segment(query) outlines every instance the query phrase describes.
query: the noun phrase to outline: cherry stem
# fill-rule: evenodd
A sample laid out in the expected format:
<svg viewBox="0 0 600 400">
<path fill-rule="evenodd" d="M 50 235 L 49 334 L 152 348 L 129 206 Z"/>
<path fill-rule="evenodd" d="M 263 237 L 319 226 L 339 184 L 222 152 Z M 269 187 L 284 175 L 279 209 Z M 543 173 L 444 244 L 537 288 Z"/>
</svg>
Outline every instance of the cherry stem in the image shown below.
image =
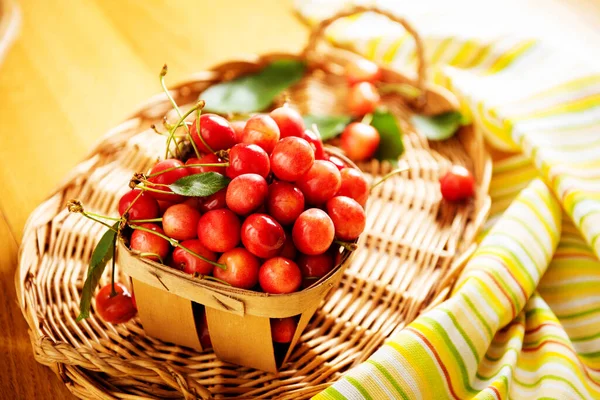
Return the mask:
<svg viewBox="0 0 600 400">
<path fill-rule="evenodd" d="M 143 191 L 149 191 L 157 193 L 169 194 L 173 194 L 172 192 L 168 191 L 160 190 L 151 188 L 147 186 L 137 186 Z M 162 185 L 164 184 L 160 184 L 152 183 L 152 185 Z"/>
<path fill-rule="evenodd" d="M 352 243 L 339 240 L 336 240 L 333 242 L 345 248 L 346 250 L 351 251 L 355 251 L 358 247 L 356 243 Z"/>
<path fill-rule="evenodd" d="M 137 253 L 138 256 L 143 257 L 156 257 L 158 258 L 160 262 L 164 264 L 162 257 L 159 255 L 155 253 L 149 252 L 140 252 L 142 253 Z"/>
<path fill-rule="evenodd" d="M 162 218 L 154 218 L 150 219 L 145 219 L 129 220 L 130 223 L 144 223 L 161 222 L 162 220 Z"/>
<path fill-rule="evenodd" d="M 405 166 L 393 170 L 387 174 L 383 176 L 380 180 L 373 184 L 370 188 L 370 192 L 372 192 L 374 188 L 378 186 L 384 182 L 391 177 L 402 172 L 409 170 L 409 166 Z"/>
<path fill-rule="evenodd" d="M 365 114 L 361 121 L 361 123 L 368 125 L 370 125 L 372 121 L 373 117 L 373 114 L 371 113 Z"/>
<path fill-rule="evenodd" d="M 200 140 L 203 144 L 211 153 L 215 154 L 215 152 L 212 148 L 212 147 L 208 145 L 201 132 L 201 122 L 200 124 L 201 109 L 198 109 L 196 115 L 196 131 L 198 136 Z"/>
<path fill-rule="evenodd" d="M 213 163 L 191 164 L 187 164 L 179 166 L 172 167 L 149 175 L 148 176 L 147 178 L 151 178 L 177 169 L 192 167 L 228 167 L 230 163 L 226 162 L 228 163 Z M 152 184 L 156 185 L 156 182 Z"/>
<path fill-rule="evenodd" d="M 116 252 L 116 243 L 117 235 L 115 235 L 115 237 L 113 241 L 112 256 L 112 261 L 111 282 L 111 291 L 110 296 L 111 298 L 117 295 L 117 293 L 115 289 L 115 272 Z"/>
<path fill-rule="evenodd" d="M 201 279 L 204 279 L 214 281 L 223 284 L 227 286 L 232 286 L 231 284 L 225 281 L 218 278 L 212 276 L 202 275 Z"/>
<path fill-rule="evenodd" d="M 204 107 L 204 102 L 198 102 L 196 106 L 192 108 L 182 115 L 179 108 L 176 109 L 178 113 L 180 118 L 178 122 L 174 125 L 169 128 L 169 131 L 166 145 L 167 145 L 165 156 L 167 159 L 170 151 L 170 145 L 171 141 L 175 138 L 175 133 L 179 127 L 184 126 L 188 136 L 194 148 L 197 157 L 199 158 L 200 154 L 192 138 L 188 127 L 185 121 L 186 118 L 199 108 Z M 177 141 L 175 139 L 176 145 L 177 150 L 179 153 L 179 146 Z M 175 104 L 173 99 L 173 104 Z"/>
<path fill-rule="evenodd" d="M 101 218 L 114 221 L 119 221 L 123 219 L 121 218 L 111 217 L 103 215 L 85 211 L 84 211 L 81 213 L 87 216 L 90 216 L 98 218 Z"/>
<path fill-rule="evenodd" d="M 82 211 L 81 214 L 87 218 L 95 222 L 99 223 L 112 230 L 118 233 L 118 231 L 116 230 L 110 225 L 92 216 L 88 213 L 84 211 Z"/>
<path fill-rule="evenodd" d="M 160 233 L 144 227 L 138 225 L 134 225 L 130 224 L 129 226 L 133 229 L 144 231 L 155 235 L 160 237 L 168 241 L 172 246 L 181 248 L 185 251 L 189 253 L 210 264 L 220 268 L 226 271 L 226 265 L 218 263 L 208 259 L 205 257 L 189 249 L 182 245 L 175 239 L 169 237 Z"/>
</svg>

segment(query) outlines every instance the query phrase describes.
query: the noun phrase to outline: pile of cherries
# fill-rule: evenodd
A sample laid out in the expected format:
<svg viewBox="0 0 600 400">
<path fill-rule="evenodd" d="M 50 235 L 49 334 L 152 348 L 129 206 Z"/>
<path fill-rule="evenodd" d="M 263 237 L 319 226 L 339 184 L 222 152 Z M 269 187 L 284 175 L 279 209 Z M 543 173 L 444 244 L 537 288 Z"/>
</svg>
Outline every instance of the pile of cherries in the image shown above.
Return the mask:
<svg viewBox="0 0 600 400">
<path fill-rule="evenodd" d="M 293 293 L 310 285 L 330 272 L 340 260 L 340 249 L 353 243 L 365 229 L 366 217 L 364 208 L 369 194 L 369 185 L 361 171 L 346 165 L 340 158 L 326 154 L 318 134 L 305 128 L 302 116 L 291 107 L 283 106 L 267 114 L 254 115 L 245 123 L 231 122 L 215 114 L 200 115 L 200 133 L 195 122 L 190 125 L 190 135 L 202 156 L 184 161 L 173 158 L 158 162 L 148 174 L 144 185 L 125 193 L 119 201 L 119 214 L 128 213 L 127 218 L 133 230 L 129 242 L 130 248 L 141 256 L 167 264 L 174 268 L 193 275 L 211 276 L 234 287 L 260 291 L 271 294 Z M 206 172 L 216 172 L 231 179 L 227 187 L 207 197 L 186 197 L 172 192 L 168 185 L 186 176 Z M 276 321 L 273 327 L 288 326 L 274 331 L 275 340 L 288 341 L 292 338 L 280 332 L 293 332 L 288 322 Z"/>
</svg>

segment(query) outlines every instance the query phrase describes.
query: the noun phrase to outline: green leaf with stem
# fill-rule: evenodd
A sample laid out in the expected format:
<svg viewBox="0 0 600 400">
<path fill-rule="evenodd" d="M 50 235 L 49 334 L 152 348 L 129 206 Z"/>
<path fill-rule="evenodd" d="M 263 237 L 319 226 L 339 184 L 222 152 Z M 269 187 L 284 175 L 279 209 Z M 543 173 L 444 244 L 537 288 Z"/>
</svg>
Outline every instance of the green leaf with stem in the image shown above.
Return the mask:
<svg viewBox="0 0 600 400">
<path fill-rule="evenodd" d="M 415 114 L 411 118 L 411 122 L 417 132 L 421 133 L 431 140 L 436 141 L 445 140 L 451 138 L 457 132 L 459 127 L 465 123 L 462 113 L 453 111 L 432 116 L 427 116 Z"/>
<path fill-rule="evenodd" d="M 302 117 L 307 128 L 311 128 L 315 124 L 323 141 L 329 140 L 341 134 L 345 128 L 353 118 L 347 115 L 313 115 L 309 114 Z"/>
<path fill-rule="evenodd" d="M 230 179 L 216 172 L 205 172 L 203 173 L 189 175 L 181 178 L 168 186 L 173 192 L 184 196 L 203 197 L 209 196 L 217 192 L 229 185 Z"/>
<path fill-rule="evenodd" d="M 378 109 L 372 115 L 371 125 L 379 132 L 380 138 L 380 142 L 375 157 L 380 160 L 391 160 L 396 161 L 400 155 L 404 152 L 404 148 L 401 131 L 396 118 L 393 114 L 386 110 Z"/>
<path fill-rule="evenodd" d="M 247 113 L 263 111 L 272 104 L 277 96 L 301 79 L 306 69 L 304 62 L 293 59 L 280 59 L 269 64 L 256 73 L 243 76 L 233 80 L 213 85 L 200 94 L 200 98 L 206 102 L 206 110 L 222 114 L 233 113 Z"/>
<path fill-rule="evenodd" d="M 76 320 L 80 321 L 85 318 L 88 318 L 91 305 L 91 300 L 95 290 L 108 262 L 113 258 L 118 229 L 120 221 L 114 224 L 111 228 L 104 233 L 94 250 L 91 257 L 87 275 L 82 291 L 80 303 L 80 312 Z"/>
</svg>

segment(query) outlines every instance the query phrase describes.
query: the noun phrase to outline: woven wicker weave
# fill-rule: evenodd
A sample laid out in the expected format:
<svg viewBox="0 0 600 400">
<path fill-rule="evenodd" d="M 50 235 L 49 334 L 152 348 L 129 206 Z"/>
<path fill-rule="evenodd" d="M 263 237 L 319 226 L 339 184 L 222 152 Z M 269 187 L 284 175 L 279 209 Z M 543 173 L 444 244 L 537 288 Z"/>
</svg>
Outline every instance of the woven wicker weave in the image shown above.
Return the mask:
<svg viewBox="0 0 600 400">
<path fill-rule="evenodd" d="M 52 367 L 77 397 L 107 399 L 226 397 L 251 398 L 307 398 L 324 389 L 351 367 L 368 358 L 388 337 L 401 329 L 422 311 L 444 301 L 464 261 L 474 250 L 473 238 L 486 218 L 489 207 L 488 189 L 491 166 L 480 136 L 471 129 L 465 129 L 456 137 L 442 143 L 430 143 L 406 123 L 402 122 L 406 150 L 402 159 L 411 169 L 390 179 L 375 189 L 367 207 L 367 226 L 352 264 L 344 273 L 340 286 L 330 294 L 313 318 L 290 359 L 276 375 L 223 363 L 209 350 L 200 353 L 147 337 L 137 318 L 126 324 L 116 325 L 106 324 L 92 312 L 92 317 L 80 323 L 75 323 L 82 286 L 89 258 L 103 227 L 65 210 L 67 200 L 78 197 L 89 211 L 116 216 L 118 198 L 128 189 L 127 184 L 133 172 L 147 170 L 164 151 L 164 138 L 147 128 L 152 124 L 159 124 L 165 114 L 174 117 L 166 96 L 158 95 L 150 100 L 131 118 L 108 133 L 97 145 L 86 160 L 73 169 L 53 195 L 33 212 L 26 226 L 16 279 L 20 306 L 28 323 L 35 357 L 41 363 Z M 286 96 L 302 113 L 315 112 L 324 113 L 340 111 L 346 91 L 345 79 L 334 72 L 340 61 L 355 56 L 337 49 L 318 49 L 318 62 L 311 62 L 308 74 Z M 280 55 L 270 55 L 248 60 L 223 64 L 173 89 L 172 94 L 179 105 L 193 105 L 201 91 L 211 84 L 257 70 Z M 478 184 L 475 200 L 465 205 L 453 205 L 441 201 L 438 179 L 453 164 L 461 164 L 474 171 Z M 361 166 L 371 180 L 392 170 L 391 164 L 372 161 Z M 388 96 L 383 99 L 403 122 L 411 111 L 396 97 Z M 128 279 L 119 272 L 121 282 Z"/>
</svg>

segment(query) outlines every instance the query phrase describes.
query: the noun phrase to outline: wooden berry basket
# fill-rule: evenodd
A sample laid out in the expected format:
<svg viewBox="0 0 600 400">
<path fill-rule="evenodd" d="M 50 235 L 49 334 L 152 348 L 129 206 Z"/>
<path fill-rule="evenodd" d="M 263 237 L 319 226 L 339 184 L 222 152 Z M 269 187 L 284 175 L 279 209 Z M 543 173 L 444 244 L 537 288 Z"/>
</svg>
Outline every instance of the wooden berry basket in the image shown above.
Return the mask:
<svg viewBox="0 0 600 400">
<path fill-rule="evenodd" d="M 241 398 L 289 399 L 308 398 L 324 389 L 350 368 L 365 360 L 389 337 L 403 328 L 421 312 L 440 303 L 447 298 L 455 278 L 475 247 L 474 238 L 486 218 L 490 203 L 488 192 L 491 164 L 478 129 L 463 128 L 457 136 L 444 142 L 430 142 L 406 122 L 412 110 L 398 96 L 384 96 L 383 101 L 400 120 L 406 150 L 402 157 L 409 169 L 375 188 L 367 205 L 367 225 L 351 263 L 339 270 L 340 284 L 328 293 L 309 322 L 293 350 L 277 374 L 222 362 L 211 350 L 200 351 L 156 339 L 144 331 L 138 318 L 121 325 L 106 324 L 93 313 L 89 319 L 76 323 L 81 290 L 91 252 L 102 232 L 102 227 L 66 210 L 65 205 L 70 198 L 79 198 L 89 211 L 115 216 L 119 197 L 124 193 L 133 172 L 147 170 L 164 151 L 164 138 L 148 129 L 151 124 L 158 123 L 171 108 L 165 95 L 152 98 L 129 119 L 109 132 L 82 163 L 75 167 L 51 197 L 33 212 L 25 228 L 16 279 L 19 304 L 28 323 L 35 357 L 40 363 L 50 366 L 73 393 L 82 398 Z M 285 57 L 307 60 L 308 70 L 302 81 L 288 91 L 286 98 L 303 113 L 337 113 L 346 93 L 345 80 L 339 73 L 344 63 L 357 55 L 318 43 L 324 24 L 314 31 L 306 51 L 299 55 L 272 54 L 223 64 L 201 73 L 171 90 L 178 104 L 194 104 L 201 92 L 212 84 L 259 70 L 271 61 Z M 473 172 L 477 182 L 474 201 L 460 205 L 443 202 L 439 192 L 439 177 L 453 164 L 463 165 Z M 425 91 L 423 111 L 433 113 L 452 107 L 453 101 L 444 90 L 427 84 L 422 49 L 416 39 L 421 65 L 419 77 L 415 80 L 388 70 L 384 71 L 384 80 L 412 83 Z M 390 163 L 373 160 L 360 166 L 372 181 L 393 169 Z M 119 259 L 118 272 L 121 282 L 128 279 L 123 270 L 127 261 Z M 106 284 L 109 279 L 106 275 L 99 284 Z"/>
</svg>

